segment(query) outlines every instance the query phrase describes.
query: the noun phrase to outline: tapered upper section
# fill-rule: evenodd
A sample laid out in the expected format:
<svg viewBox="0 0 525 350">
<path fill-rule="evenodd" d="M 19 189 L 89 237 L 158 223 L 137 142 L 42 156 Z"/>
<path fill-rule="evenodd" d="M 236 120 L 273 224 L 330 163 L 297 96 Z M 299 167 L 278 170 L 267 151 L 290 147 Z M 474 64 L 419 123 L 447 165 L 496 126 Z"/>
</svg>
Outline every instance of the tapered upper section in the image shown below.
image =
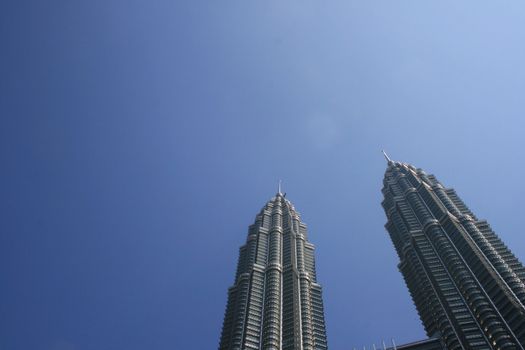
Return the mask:
<svg viewBox="0 0 525 350">
<path fill-rule="evenodd" d="M 306 225 L 301 221 L 300 216 L 291 202 L 284 197 L 279 186 L 277 194 L 267 202 L 256 216 L 255 221 L 249 228 L 246 243 L 239 249 L 239 257 L 234 285 L 229 289 L 228 298 L 219 350 L 267 349 L 272 350 L 323 350 L 327 349 L 321 286 L 316 281 L 314 246 L 308 242 Z"/>
<path fill-rule="evenodd" d="M 382 203 L 388 220 L 385 226 L 389 233 L 400 260 L 399 266 L 422 321 L 429 336 L 438 334 L 448 349 L 523 349 L 525 341 L 525 269 L 484 220 L 479 220 L 452 189 L 447 189 L 433 176 L 409 164 L 388 160 L 382 190 L 384 199 Z"/>
</svg>

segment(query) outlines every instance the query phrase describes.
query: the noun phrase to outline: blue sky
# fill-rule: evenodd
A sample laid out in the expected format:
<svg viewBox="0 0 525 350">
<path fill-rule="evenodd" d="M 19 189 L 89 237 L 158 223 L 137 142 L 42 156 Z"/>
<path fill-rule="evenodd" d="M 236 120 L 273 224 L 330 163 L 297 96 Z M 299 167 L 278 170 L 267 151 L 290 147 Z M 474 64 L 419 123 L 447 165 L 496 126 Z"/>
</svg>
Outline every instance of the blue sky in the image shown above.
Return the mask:
<svg viewBox="0 0 525 350">
<path fill-rule="evenodd" d="M 380 192 L 385 163 L 379 150 L 386 149 L 392 158 L 421 167 L 457 191 L 479 217 L 487 219 L 518 257 L 525 261 L 521 215 L 523 211 L 525 52 L 525 4 L 517 1 L 289 1 L 57 1 L 7 1 L 0 5 L 0 285 L 0 348 L 13 350 L 214 349 L 218 344 L 228 286 L 232 285 L 238 250 L 256 213 L 276 191 L 278 178 L 309 228 L 309 238 L 316 246 L 318 278 L 323 286 L 329 347 L 333 350 L 367 346 L 393 337 L 398 344 L 423 338 L 424 333 L 397 266 L 397 257 L 385 231 Z"/>
</svg>

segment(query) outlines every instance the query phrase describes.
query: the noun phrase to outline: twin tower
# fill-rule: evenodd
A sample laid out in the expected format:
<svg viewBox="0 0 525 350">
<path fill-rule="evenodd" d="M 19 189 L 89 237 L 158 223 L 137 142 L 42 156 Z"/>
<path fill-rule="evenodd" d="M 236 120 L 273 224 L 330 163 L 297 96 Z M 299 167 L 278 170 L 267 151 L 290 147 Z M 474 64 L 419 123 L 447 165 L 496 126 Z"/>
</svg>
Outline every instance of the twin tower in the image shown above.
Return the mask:
<svg viewBox="0 0 525 350">
<path fill-rule="evenodd" d="M 486 221 L 478 219 L 468 208 L 452 189 L 445 189 L 436 178 L 411 165 L 392 161 L 387 157 L 388 165 L 383 182 L 383 205 L 387 218 L 386 226 L 399 258 L 399 266 L 429 339 L 411 344 L 392 347 L 401 350 L 473 349 L 508 350 L 514 349 L 525 350 L 525 268 L 492 230 Z M 228 298 L 219 350 L 327 350 L 327 346 L 321 286 L 317 283 L 314 256 L 314 245 L 308 241 L 307 230 L 295 208 L 280 191 L 262 209 L 249 229 L 246 245 L 241 246 L 234 285 L 228 289 Z"/>
</svg>

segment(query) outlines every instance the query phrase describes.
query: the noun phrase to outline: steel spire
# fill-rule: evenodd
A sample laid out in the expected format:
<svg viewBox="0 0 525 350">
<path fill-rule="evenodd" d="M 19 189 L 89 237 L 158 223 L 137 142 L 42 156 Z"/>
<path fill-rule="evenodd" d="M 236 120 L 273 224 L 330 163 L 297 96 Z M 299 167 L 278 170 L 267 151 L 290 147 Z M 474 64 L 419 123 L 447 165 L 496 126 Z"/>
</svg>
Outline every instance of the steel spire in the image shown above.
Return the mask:
<svg viewBox="0 0 525 350">
<path fill-rule="evenodd" d="M 382 152 L 384 156 L 388 163 L 392 162 L 392 161 L 383 149 Z"/>
</svg>

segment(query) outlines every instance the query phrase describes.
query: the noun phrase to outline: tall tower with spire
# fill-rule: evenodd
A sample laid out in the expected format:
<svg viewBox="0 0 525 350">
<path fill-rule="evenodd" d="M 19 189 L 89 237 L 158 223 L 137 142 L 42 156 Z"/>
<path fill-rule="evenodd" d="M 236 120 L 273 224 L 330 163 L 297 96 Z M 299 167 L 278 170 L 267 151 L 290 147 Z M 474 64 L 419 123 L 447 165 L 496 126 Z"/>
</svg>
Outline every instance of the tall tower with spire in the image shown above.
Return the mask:
<svg viewBox="0 0 525 350">
<path fill-rule="evenodd" d="M 387 218 L 386 226 L 400 259 L 399 266 L 428 336 L 439 337 L 446 349 L 525 349 L 525 268 L 494 232 L 486 221 L 478 219 L 463 202 L 453 189 L 444 188 L 436 178 L 408 164 L 393 161 L 385 154 L 388 164 L 383 183 L 383 205 Z"/>
<path fill-rule="evenodd" d="M 314 245 L 308 242 L 307 228 L 292 204 L 282 195 L 280 183 L 278 192 L 262 209 L 249 229 L 246 242 L 240 249 L 235 281 L 228 291 L 228 297 L 219 350 L 243 350 L 247 349 L 276 350 L 326 350 L 327 346 L 321 286 L 317 282 L 314 257 Z"/>
</svg>

